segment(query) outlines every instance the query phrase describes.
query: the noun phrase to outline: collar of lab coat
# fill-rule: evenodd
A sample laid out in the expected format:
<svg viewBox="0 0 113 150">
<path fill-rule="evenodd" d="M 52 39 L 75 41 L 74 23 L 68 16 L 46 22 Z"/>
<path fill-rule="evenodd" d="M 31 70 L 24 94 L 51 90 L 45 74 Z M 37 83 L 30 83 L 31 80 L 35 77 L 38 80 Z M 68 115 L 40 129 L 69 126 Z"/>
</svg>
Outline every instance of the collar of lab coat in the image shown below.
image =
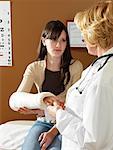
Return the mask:
<svg viewBox="0 0 113 150">
<path fill-rule="evenodd" d="M 93 68 L 97 68 L 98 71 L 98 67 L 101 67 L 106 59 L 106 57 L 103 57 L 103 58 L 96 61 L 93 66 L 95 67 Z M 113 47 L 111 48 L 104 53 L 103 54 L 102 56 L 110 54 L 113 54 Z M 107 60 L 110 61 L 110 60 L 111 59 Z"/>
<path fill-rule="evenodd" d="M 113 53 L 113 47 L 111 48 L 104 53 L 102 54 L 104 55 Z"/>
</svg>

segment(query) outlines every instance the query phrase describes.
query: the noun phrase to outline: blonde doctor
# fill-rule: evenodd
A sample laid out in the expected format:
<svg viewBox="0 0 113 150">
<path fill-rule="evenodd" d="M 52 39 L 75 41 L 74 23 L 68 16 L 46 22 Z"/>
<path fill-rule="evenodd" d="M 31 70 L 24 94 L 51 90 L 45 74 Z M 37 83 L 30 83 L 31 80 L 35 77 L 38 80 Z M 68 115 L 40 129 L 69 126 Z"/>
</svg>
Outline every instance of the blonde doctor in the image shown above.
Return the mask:
<svg viewBox="0 0 113 150">
<path fill-rule="evenodd" d="M 87 10 L 80 12 L 75 16 L 74 21 L 81 31 L 89 54 L 94 55 L 98 57 L 83 73 L 81 79 L 72 86 L 68 91 L 66 101 L 66 105 L 64 109 L 60 107 L 56 107 L 53 112 L 55 113 L 56 117 L 56 126 L 59 131 L 62 135 L 62 150 L 113 150 L 113 2 L 109 0 L 110 1 L 99 1 L 98 3 Z"/>
</svg>

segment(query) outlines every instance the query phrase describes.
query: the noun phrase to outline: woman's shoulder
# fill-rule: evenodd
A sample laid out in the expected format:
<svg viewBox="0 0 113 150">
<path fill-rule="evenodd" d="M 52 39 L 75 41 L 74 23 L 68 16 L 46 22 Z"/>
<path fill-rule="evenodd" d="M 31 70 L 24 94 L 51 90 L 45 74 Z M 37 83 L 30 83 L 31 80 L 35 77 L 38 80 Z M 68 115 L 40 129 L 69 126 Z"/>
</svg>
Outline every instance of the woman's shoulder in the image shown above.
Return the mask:
<svg viewBox="0 0 113 150">
<path fill-rule="evenodd" d="M 28 64 L 27 68 L 36 68 L 40 66 L 44 66 L 45 64 L 45 60 L 40 60 L 42 61 L 36 61 L 32 62 L 29 64 Z"/>
<path fill-rule="evenodd" d="M 83 70 L 83 66 L 80 60 L 76 60 L 72 59 L 70 64 L 70 68 L 73 69 L 74 68 L 78 69 Z"/>
</svg>

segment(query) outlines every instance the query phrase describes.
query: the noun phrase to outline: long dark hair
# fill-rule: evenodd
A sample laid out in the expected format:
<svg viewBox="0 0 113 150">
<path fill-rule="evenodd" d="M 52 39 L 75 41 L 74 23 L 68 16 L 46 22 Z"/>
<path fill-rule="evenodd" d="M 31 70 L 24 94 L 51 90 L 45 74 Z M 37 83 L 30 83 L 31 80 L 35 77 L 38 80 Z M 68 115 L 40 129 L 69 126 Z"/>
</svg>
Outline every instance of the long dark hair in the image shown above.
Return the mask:
<svg viewBox="0 0 113 150">
<path fill-rule="evenodd" d="M 65 87 L 68 83 L 70 79 L 69 65 L 71 64 L 72 57 L 70 49 L 70 45 L 68 32 L 66 26 L 60 21 L 58 20 L 54 21 L 55 20 L 48 22 L 45 27 L 43 31 L 42 32 L 42 37 L 46 38 L 47 39 L 56 40 L 58 39 L 60 35 L 63 30 L 66 32 L 66 38 L 67 44 L 64 52 L 62 57 L 60 69 L 61 75 L 61 81 L 64 85 L 64 89 Z M 47 51 L 46 46 L 43 45 L 42 41 L 39 42 L 41 42 L 40 45 L 40 51 L 38 57 L 37 61 L 38 60 L 44 60 L 46 55 L 47 55 Z M 64 82 L 65 79 L 65 84 Z"/>
</svg>

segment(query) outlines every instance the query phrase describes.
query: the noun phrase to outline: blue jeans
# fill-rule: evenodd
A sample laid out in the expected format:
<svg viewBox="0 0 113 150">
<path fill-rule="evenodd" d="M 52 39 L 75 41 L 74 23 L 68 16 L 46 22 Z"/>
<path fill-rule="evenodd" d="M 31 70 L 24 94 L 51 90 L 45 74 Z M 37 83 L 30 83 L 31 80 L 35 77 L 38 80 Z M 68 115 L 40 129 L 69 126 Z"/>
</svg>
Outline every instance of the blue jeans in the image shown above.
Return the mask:
<svg viewBox="0 0 113 150">
<path fill-rule="evenodd" d="M 45 122 L 39 121 L 37 120 L 30 130 L 28 134 L 25 139 L 22 149 L 23 150 L 41 150 L 40 146 L 40 142 L 39 144 L 38 139 L 41 133 L 49 131 L 53 126 L 52 124 Z M 61 136 L 59 133 L 54 139 L 50 146 L 46 149 L 48 150 L 61 150 Z"/>
</svg>

